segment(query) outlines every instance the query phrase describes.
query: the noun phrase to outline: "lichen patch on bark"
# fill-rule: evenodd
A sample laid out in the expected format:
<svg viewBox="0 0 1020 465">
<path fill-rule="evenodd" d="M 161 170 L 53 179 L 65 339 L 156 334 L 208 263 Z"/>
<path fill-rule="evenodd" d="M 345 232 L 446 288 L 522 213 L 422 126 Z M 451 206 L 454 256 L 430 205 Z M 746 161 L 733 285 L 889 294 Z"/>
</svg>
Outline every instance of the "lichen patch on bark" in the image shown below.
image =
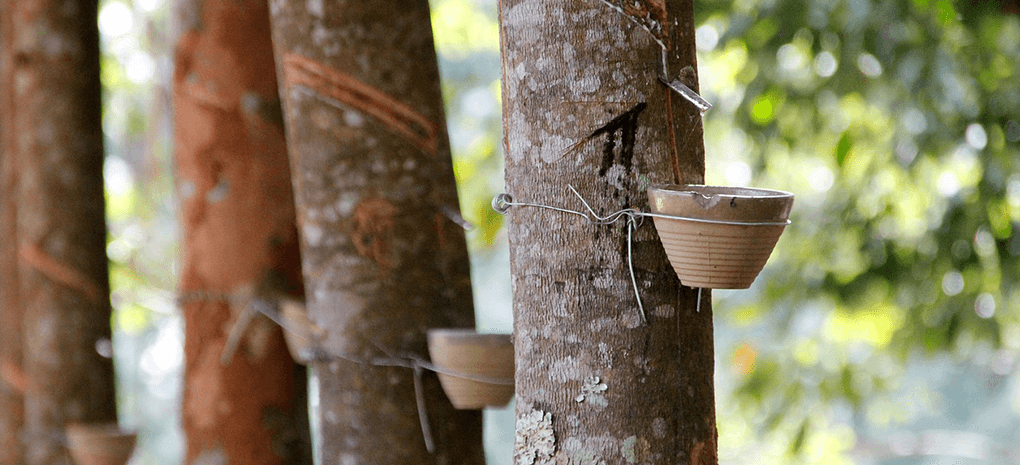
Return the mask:
<svg viewBox="0 0 1020 465">
<path fill-rule="evenodd" d="M 555 361 L 549 369 L 549 380 L 555 383 L 564 383 L 567 381 L 578 381 L 582 379 L 584 373 L 588 371 L 583 361 L 572 356 L 567 356 L 562 359 Z"/>
<path fill-rule="evenodd" d="M 544 465 L 552 463 L 552 457 L 556 450 L 555 435 L 552 424 L 552 414 L 538 410 L 533 410 L 517 418 L 514 451 L 514 465 Z"/>
<path fill-rule="evenodd" d="M 631 436 L 625 439 L 624 439 L 621 445 L 621 453 L 628 463 L 636 463 L 643 462 L 647 457 L 649 450 L 649 443 L 645 438 L 636 436 Z"/>
<path fill-rule="evenodd" d="M 606 458 L 617 455 L 618 445 L 618 440 L 607 434 L 588 435 L 582 439 L 577 437 L 573 437 L 566 439 L 563 443 L 563 451 L 566 455 L 569 464 L 586 464 L 607 465 Z"/>
</svg>

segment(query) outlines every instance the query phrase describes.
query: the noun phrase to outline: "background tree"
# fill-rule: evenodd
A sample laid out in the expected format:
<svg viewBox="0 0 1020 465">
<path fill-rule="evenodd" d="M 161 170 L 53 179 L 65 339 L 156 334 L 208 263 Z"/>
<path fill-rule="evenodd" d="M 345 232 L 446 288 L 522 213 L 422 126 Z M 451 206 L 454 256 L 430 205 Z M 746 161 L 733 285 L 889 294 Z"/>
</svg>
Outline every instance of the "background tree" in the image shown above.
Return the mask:
<svg viewBox="0 0 1020 465">
<path fill-rule="evenodd" d="M 1015 427 L 1002 408 L 1010 396 L 1003 383 L 1017 362 L 1017 222 L 1020 217 L 1017 165 L 1018 141 L 1020 26 L 1011 2 L 835 2 L 783 0 L 758 4 L 706 1 L 698 7 L 699 45 L 704 54 L 703 85 L 709 100 L 720 103 L 705 118 L 710 182 L 748 183 L 793 191 L 798 195 L 793 221 L 754 292 L 719 296 L 720 324 L 732 328 L 721 342 L 721 354 L 735 369 L 721 370 L 721 385 L 735 385 L 734 400 L 723 412 L 722 442 L 736 445 L 756 436 L 726 457 L 735 460 L 752 449 L 760 462 L 831 461 L 864 454 L 892 461 L 896 450 L 914 464 L 933 452 L 918 443 L 892 441 L 898 430 L 920 438 L 931 430 L 949 431 L 942 454 L 957 454 L 967 434 L 983 436 L 987 457 L 1015 454 Z"/>
<path fill-rule="evenodd" d="M 15 198 L 17 187 L 15 183 L 15 147 L 10 144 L 13 140 L 12 125 L 13 119 L 8 116 L 13 110 L 11 103 L 14 89 L 12 83 L 13 22 L 7 10 L 9 2 L 2 2 L 0 6 L 0 115 L 5 115 L 0 118 L 0 236 L 6 239 L 0 241 L 0 451 L 0 465 L 20 465 L 23 461 L 23 446 L 19 438 L 22 434 L 24 405 L 23 394 L 24 386 L 18 382 L 22 371 L 21 329 L 23 316 L 18 301 L 17 223 Z"/>
<path fill-rule="evenodd" d="M 514 295 L 514 326 L 516 357 L 517 436 L 514 463 L 717 463 L 713 375 L 714 361 L 710 291 L 706 289 L 700 311 L 696 311 L 698 291 L 680 285 L 650 223 L 636 230 L 631 245 L 626 222 L 597 226 L 579 217 L 527 207 L 512 207 L 508 227 Z M 582 208 L 567 186 L 574 186 L 602 215 L 626 208 L 647 209 L 646 189 L 651 185 L 702 182 L 705 162 L 699 110 L 658 80 L 668 71 L 680 74 L 687 85 L 697 90 L 692 1 L 617 3 L 579 1 L 551 4 L 541 1 L 511 0 L 500 2 L 507 191 L 519 202 Z M 637 287 L 648 319 L 644 322 L 628 272 L 628 252 L 632 248 Z M 554 445 L 540 442 L 542 435 L 553 435 Z"/>
<path fill-rule="evenodd" d="M 103 190 L 103 135 L 100 122 L 101 98 L 97 1 L 8 1 L 4 7 L 5 66 L 3 70 L 4 152 L 5 221 L 16 214 L 16 232 L 5 238 L 5 250 L 16 249 L 18 266 L 14 279 L 5 276 L 5 284 L 18 283 L 17 291 L 5 290 L 5 313 L 24 313 L 17 337 L 21 338 L 23 374 L 16 359 L 5 360 L 4 371 L 9 385 L 12 374 L 20 375 L 24 402 L 24 427 L 19 439 L 25 440 L 25 462 L 31 465 L 70 463 L 62 439 L 65 425 L 74 422 L 95 423 L 116 422 L 110 331 L 110 306 Z M 4 331 L 18 331 L 17 323 Z"/>
<path fill-rule="evenodd" d="M 272 13 L 273 33 L 285 111 L 310 319 L 327 333 L 322 343 L 325 358 L 312 362 L 315 391 L 319 393 L 317 420 L 322 462 L 467 464 L 483 462 L 480 411 L 454 411 L 431 373 L 424 377 L 423 395 L 427 418 L 416 408 L 414 372 L 408 368 L 371 366 L 373 359 L 425 355 L 425 330 L 435 327 L 473 327 L 474 320 L 468 258 L 463 231 L 455 220 L 460 214 L 451 162 L 427 1 L 392 0 L 363 3 L 298 1 L 275 2 Z M 429 422 L 435 445 L 434 453 L 427 450 L 419 420 Z"/>
<path fill-rule="evenodd" d="M 183 32 L 176 45 L 174 84 L 177 183 L 182 202 L 183 264 L 179 286 L 185 323 L 185 384 L 183 396 L 184 433 L 187 441 L 186 464 L 219 461 L 241 464 L 310 463 L 307 415 L 305 370 L 291 360 L 279 327 L 263 315 L 250 313 L 259 299 L 271 304 L 280 297 L 300 298 L 303 293 L 288 162 L 274 68 L 267 2 L 179 1 Z"/>
</svg>

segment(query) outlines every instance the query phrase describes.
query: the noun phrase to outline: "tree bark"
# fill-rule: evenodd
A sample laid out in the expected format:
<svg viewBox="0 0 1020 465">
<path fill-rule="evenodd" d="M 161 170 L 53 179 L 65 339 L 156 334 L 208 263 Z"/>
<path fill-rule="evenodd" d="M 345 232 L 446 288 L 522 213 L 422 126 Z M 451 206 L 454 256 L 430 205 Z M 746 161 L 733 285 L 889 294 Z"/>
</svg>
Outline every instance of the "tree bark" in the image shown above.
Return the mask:
<svg viewBox="0 0 1020 465">
<path fill-rule="evenodd" d="M 517 416 L 515 464 L 576 463 L 650 463 L 717 464 L 713 374 L 713 333 L 709 291 L 704 291 L 699 313 L 696 290 L 682 286 L 670 266 L 650 219 L 637 228 L 629 245 L 626 221 L 597 226 L 575 215 L 515 205 L 508 212 L 514 308 Z M 502 0 L 500 5 L 507 191 L 514 200 L 582 210 L 581 202 L 567 189 L 572 184 L 600 215 L 627 208 L 647 209 L 646 189 L 651 185 L 704 182 L 704 151 L 699 110 L 659 81 L 664 67 L 697 90 L 693 13 L 691 0 L 645 0 L 619 3 L 597 0 L 575 0 L 553 3 L 537 0 Z M 628 268 L 628 247 L 632 247 L 634 275 L 648 321 L 642 320 Z"/>
<path fill-rule="evenodd" d="M 260 303 L 272 305 L 278 297 L 300 298 L 303 292 L 291 186 L 270 35 L 267 1 L 183 0 L 176 4 L 181 33 L 176 47 L 174 83 L 177 188 L 182 202 L 183 250 L 180 290 L 185 322 L 185 385 L 183 395 L 183 425 L 187 448 L 185 464 L 229 463 L 233 465 L 310 463 L 306 396 L 307 372 L 290 358 L 280 328 L 264 316 L 247 313 Z"/>
<path fill-rule="evenodd" d="M 24 311 L 22 337 L 25 374 L 24 416 L 27 444 L 25 459 L 28 464 L 62 464 L 70 462 L 61 441 L 64 425 L 73 422 L 116 422 L 113 366 L 109 351 L 111 329 L 103 181 L 103 145 L 97 4 L 96 0 L 22 0 L 8 2 L 4 16 L 14 26 L 11 76 L 14 86 L 10 101 L 12 140 L 6 144 L 14 149 L 17 181 L 17 237 L 19 300 Z"/>
<path fill-rule="evenodd" d="M 425 330 L 434 327 L 472 327 L 474 323 L 468 261 L 463 231 L 443 214 L 459 211 L 443 109 L 427 0 L 383 0 L 366 2 L 284 0 L 273 2 L 273 33 L 286 117 L 310 318 L 327 332 L 322 343 L 327 359 L 313 362 L 313 382 L 318 382 L 320 463 L 471 464 L 483 463 L 480 411 L 454 411 L 430 372 L 424 376 L 424 404 L 436 448 L 429 455 L 419 423 L 412 370 L 402 367 L 372 366 L 373 358 L 426 353 Z"/>
<path fill-rule="evenodd" d="M 12 69 L 13 33 L 14 24 L 10 16 L 9 3 L 0 1 L 0 238 L 0 296 L 0 465 L 20 465 L 24 462 L 23 445 L 19 440 L 23 426 L 23 379 L 21 333 L 23 313 L 18 300 L 17 218 L 16 213 L 15 152 L 13 144 L 13 125 L 11 100 L 13 93 Z"/>
</svg>

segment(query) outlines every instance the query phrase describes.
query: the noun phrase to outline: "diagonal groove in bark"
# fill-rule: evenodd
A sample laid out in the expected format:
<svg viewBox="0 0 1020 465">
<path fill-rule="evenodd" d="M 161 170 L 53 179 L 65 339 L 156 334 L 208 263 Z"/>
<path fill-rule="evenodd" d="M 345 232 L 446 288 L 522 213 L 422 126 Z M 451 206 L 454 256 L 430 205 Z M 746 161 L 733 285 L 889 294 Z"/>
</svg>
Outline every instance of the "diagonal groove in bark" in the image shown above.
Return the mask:
<svg viewBox="0 0 1020 465">
<path fill-rule="evenodd" d="M 37 245 L 28 242 L 20 244 L 19 255 L 23 262 L 49 278 L 80 292 L 89 299 L 95 301 L 100 301 L 103 297 L 96 285 L 92 283 L 89 277 L 75 269 L 62 263 L 46 253 Z"/>
<path fill-rule="evenodd" d="M 437 125 L 399 100 L 353 77 L 323 64 L 293 53 L 284 56 L 283 71 L 286 87 L 306 86 L 321 97 L 330 97 L 341 103 L 366 112 L 431 156 L 435 156 L 437 148 Z"/>
</svg>

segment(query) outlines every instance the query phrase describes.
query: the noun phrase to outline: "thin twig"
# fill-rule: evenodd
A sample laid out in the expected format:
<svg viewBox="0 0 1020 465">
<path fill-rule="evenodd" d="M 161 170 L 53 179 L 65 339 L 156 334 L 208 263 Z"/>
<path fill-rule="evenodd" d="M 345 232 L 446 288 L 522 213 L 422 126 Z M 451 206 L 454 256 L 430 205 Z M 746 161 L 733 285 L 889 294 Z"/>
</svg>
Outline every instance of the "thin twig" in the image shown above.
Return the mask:
<svg viewBox="0 0 1020 465">
<path fill-rule="evenodd" d="M 415 365 L 413 369 L 413 377 L 417 407 L 422 431 L 428 453 L 434 453 L 435 446 L 429 423 L 422 383 L 422 367 Z"/>
<path fill-rule="evenodd" d="M 628 14 L 620 7 L 605 0 L 598 0 L 608 6 L 647 32 L 655 43 L 659 45 L 661 52 L 662 76 L 669 76 L 667 65 L 667 48 L 663 41 L 650 29 L 645 25 L 632 16 Z"/>
</svg>

